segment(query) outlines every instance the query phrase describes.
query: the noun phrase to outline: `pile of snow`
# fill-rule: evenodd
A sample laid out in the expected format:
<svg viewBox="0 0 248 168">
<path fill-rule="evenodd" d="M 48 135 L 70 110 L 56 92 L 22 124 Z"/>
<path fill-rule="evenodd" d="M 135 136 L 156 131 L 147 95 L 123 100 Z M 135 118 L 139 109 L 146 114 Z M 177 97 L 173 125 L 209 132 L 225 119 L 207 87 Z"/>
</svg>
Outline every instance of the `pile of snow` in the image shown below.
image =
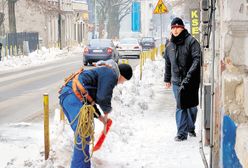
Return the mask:
<svg viewBox="0 0 248 168">
<path fill-rule="evenodd" d="M 76 52 L 82 52 L 83 50 L 83 48 L 79 46 L 75 47 L 70 49 L 68 48 L 61 50 L 58 48 L 52 48 L 46 49 L 48 48 L 43 47 L 39 50 L 37 50 L 31 53 L 27 56 L 22 55 L 18 56 L 3 56 L 1 61 L 0 62 L 0 69 L 1 71 L 6 70 L 35 66 L 44 64 L 55 60 L 62 59 L 67 58 L 65 57 L 71 56 L 71 51 Z"/>
</svg>

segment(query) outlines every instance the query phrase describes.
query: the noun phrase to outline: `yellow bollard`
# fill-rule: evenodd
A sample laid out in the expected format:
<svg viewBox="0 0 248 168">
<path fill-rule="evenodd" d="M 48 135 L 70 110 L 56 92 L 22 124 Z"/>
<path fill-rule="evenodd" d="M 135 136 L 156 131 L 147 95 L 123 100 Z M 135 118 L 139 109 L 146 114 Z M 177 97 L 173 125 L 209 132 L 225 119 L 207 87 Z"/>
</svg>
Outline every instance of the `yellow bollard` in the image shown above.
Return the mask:
<svg viewBox="0 0 248 168">
<path fill-rule="evenodd" d="M 17 56 L 18 55 L 17 52 L 17 48 L 15 44 L 14 49 L 14 55 Z"/>
<path fill-rule="evenodd" d="M 129 62 L 127 58 L 125 63 L 128 64 L 129 64 Z"/>
<path fill-rule="evenodd" d="M 44 141 L 45 155 L 45 159 L 46 161 L 49 157 L 50 146 L 49 133 L 49 98 L 48 93 L 44 93 L 43 95 L 44 111 Z"/>
<path fill-rule="evenodd" d="M 152 51 L 152 61 L 155 61 L 155 53 L 156 55 L 155 47 Z"/>
<path fill-rule="evenodd" d="M 158 55 L 158 48 L 155 48 L 155 52 L 156 56 L 155 57 L 159 56 Z"/>
<path fill-rule="evenodd" d="M 142 80 L 142 69 L 143 57 L 144 53 L 143 51 L 140 55 L 140 80 Z"/>
<path fill-rule="evenodd" d="M 10 53 L 9 51 L 10 56 L 13 56 L 12 47 L 12 45 L 10 45 Z"/>
<path fill-rule="evenodd" d="M 8 56 L 8 46 L 6 44 L 6 51 L 5 49 L 6 53 L 5 51 L 6 56 Z"/>
<path fill-rule="evenodd" d="M 145 56 L 145 51 L 142 52 L 142 57 L 141 62 L 143 66 L 143 60 Z"/>
<path fill-rule="evenodd" d="M 160 48 L 160 54 L 161 56 L 163 52 L 163 48 L 161 43 Z"/>
<path fill-rule="evenodd" d="M 65 121 L 65 117 L 62 107 L 60 109 L 60 121 Z"/>
<path fill-rule="evenodd" d="M 142 65 L 144 65 L 147 55 L 147 50 L 144 54 L 143 58 L 143 62 Z"/>
<path fill-rule="evenodd" d="M 160 54 L 163 58 L 163 53 L 165 49 L 165 45 L 163 44 L 161 44 L 160 47 Z"/>
<path fill-rule="evenodd" d="M 129 63 L 128 59 L 122 59 L 122 64 L 129 64 Z"/>
<path fill-rule="evenodd" d="M 2 47 L 2 48 L 1 52 L 2 50 L 1 57 L 2 55 L 2 59 L 3 61 L 5 54 L 4 56 L 5 52 L 5 47 Z"/>
</svg>

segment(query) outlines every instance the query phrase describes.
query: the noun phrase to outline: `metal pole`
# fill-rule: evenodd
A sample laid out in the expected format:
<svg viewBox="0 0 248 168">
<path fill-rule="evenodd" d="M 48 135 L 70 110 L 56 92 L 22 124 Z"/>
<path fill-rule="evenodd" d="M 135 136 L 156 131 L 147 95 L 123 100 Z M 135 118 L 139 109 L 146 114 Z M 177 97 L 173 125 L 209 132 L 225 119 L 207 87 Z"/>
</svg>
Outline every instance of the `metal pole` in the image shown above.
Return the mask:
<svg viewBox="0 0 248 168">
<path fill-rule="evenodd" d="M 161 30 L 161 46 L 162 44 L 162 14 L 160 14 L 160 18 Z"/>
<path fill-rule="evenodd" d="M 214 83 L 214 77 L 215 71 L 214 73 L 215 67 L 214 68 L 215 58 L 215 31 L 216 27 L 215 22 L 215 0 L 211 0 L 213 14 L 212 15 L 212 46 L 213 44 L 212 53 L 212 63 L 211 86 L 211 106 L 210 123 L 210 168 L 213 168 L 214 166 L 213 160 L 214 150 L 213 152 L 214 143 L 213 138 L 214 140 L 214 125 L 215 121 L 214 108 L 214 97 L 215 91 L 214 93 L 215 88 Z"/>
<path fill-rule="evenodd" d="M 62 49 L 62 45 L 61 34 L 61 4 L 60 6 L 61 0 L 58 0 L 58 7 L 59 11 L 58 20 L 58 38 L 59 48 Z"/>
<path fill-rule="evenodd" d="M 94 39 L 96 35 L 96 30 L 97 24 L 95 23 L 97 23 L 96 19 L 97 21 L 97 17 L 96 14 L 97 16 L 96 7 L 96 0 L 94 0 L 94 21 L 95 25 L 94 30 Z"/>
<path fill-rule="evenodd" d="M 44 93 L 43 95 L 44 111 L 44 143 L 45 159 L 46 161 L 49 157 L 50 146 L 49 133 L 49 100 L 48 93 Z"/>
</svg>

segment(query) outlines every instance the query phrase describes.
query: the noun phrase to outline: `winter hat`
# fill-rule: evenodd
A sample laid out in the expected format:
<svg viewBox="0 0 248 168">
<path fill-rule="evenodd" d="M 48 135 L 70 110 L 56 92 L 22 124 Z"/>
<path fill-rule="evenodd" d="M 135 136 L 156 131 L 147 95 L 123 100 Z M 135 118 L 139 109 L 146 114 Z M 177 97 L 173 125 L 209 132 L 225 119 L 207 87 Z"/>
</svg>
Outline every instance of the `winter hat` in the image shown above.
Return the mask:
<svg viewBox="0 0 248 168">
<path fill-rule="evenodd" d="M 133 74 L 131 66 L 128 64 L 120 64 L 118 65 L 120 72 L 120 73 L 125 79 L 130 80 Z"/>
<path fill-rule="evenodd" d="M 178 27 L 184 28 L 184 24 L 181 18 L 177 17 L 173 19 L 171 23 L 171 28 Z"/>
</svg>

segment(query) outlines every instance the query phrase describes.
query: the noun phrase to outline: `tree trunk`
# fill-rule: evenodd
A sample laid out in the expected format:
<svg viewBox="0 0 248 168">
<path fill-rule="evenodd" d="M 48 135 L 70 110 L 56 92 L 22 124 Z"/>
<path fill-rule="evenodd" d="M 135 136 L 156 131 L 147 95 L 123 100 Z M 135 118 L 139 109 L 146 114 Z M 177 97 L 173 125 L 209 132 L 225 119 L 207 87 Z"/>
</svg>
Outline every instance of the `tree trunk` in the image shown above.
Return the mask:
<svg viewBox="0 0 248 168">
<path fill-rule="evenodd" d="M 119 37 L 120 24 L 119 17 L 119 8 L 121 7 L 117 6 L 115 7 L 110 8 L 108 15 L 109 17 L 107 26 L 108 38 L 109 38 L 113 39 L 117 37 L 118 39 Z"/>
<path fill-rule="evenodd" d="M 105 27 L 105 23 L 104 25 L 106 18 L 106 12 L 105 14 L 104 9 L 101 9 L 99 13 L 98 14 L 99 28 L 98 32 L 99 30 L 99 38 L 103 38 L 104 36 L 104 31 L 103 31 Z"/>
<path fill-rule="evenodd" d="M 16 33 L 16 25 L 15 10 L 15 4 L 17 0 L 8 0 L 8 6 L 9 22 L 9 31 L 12 33 Z"/>
<path fill-rule="evenodd" d="M 104 22 L 99 22 L 99 38 L 104 38 Z"/>
<path fill-rule="evenodd" d="M 0 36 L 3 36 L 5 34 L 4 25 L 4 17 L 5 17 L 4 13 L 0 12 Z"/>
</svg>

